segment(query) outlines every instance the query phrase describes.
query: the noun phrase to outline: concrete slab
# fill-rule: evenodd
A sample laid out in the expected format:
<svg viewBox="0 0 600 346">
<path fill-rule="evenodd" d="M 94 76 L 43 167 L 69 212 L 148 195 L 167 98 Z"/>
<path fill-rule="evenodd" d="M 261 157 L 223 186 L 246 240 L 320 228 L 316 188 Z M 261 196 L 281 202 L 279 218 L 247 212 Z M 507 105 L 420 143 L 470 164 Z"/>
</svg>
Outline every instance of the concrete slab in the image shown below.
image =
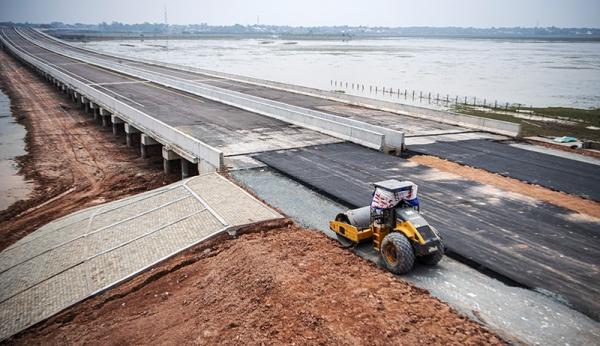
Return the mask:
<svg viewBox="0 0 600 346">
<path fill-rule="evenodd" d="M 243 225 L 282 217 L 277 212 L 268 207 L 222 176 L 214 173 L 195 177 L 146 193 L 81 211 L 47 224 L 0 253 L 0 341 L 40 321 L 85 298 L 109 287 L 201 241 L 226 231 L 230 232 Z"/>
</svg>

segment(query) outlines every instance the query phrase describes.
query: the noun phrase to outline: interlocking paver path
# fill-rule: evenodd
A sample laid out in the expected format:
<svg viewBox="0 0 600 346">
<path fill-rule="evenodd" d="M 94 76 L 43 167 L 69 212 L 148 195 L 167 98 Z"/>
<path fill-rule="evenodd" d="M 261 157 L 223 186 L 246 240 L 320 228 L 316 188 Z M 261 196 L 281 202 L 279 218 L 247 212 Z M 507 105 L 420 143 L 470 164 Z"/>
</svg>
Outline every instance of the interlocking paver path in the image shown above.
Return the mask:
<svg viewBox="0 0 600 346">
<path fill-rule="evenodd" d="M 141 194 L 74 213 L 45 225 L 0 253 L 0 341 L 30 326 L 99 291 L 107 288 L 174 254 L 217 234 L 247 224 L 283 217 L 225 178 L 215 173 L 195 177 Z"/>
</svg>

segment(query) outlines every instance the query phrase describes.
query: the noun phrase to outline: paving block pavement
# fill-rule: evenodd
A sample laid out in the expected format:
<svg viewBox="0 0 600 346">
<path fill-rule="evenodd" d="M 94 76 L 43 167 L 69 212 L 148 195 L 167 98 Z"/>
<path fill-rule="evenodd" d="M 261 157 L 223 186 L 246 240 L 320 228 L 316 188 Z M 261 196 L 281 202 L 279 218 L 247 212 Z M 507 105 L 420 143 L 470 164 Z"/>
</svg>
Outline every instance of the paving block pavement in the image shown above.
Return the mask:
<svg viewBox="0 0 600 346">
<path fill-rule="evenodd" d="M 0 341 L 15 334 L 98 292 L 110 287 L 189 247 L 218 234 L 244 225 L 283 217 L 220 174 L 213 173 L 195 177 L 128 198 L 83 210 L 54 221 L 42 227 L 0 253 Z"/>
</svg>

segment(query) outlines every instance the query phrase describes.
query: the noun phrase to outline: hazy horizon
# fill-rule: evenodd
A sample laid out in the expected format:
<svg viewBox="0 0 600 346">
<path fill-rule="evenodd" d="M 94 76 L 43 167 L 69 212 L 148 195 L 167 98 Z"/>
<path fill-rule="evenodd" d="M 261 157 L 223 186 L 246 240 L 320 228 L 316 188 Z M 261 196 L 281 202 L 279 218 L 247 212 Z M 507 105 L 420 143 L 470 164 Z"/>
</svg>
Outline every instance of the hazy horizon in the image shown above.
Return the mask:
<svg viewBox="0 0 600 346">
<path fill-rule="evenodd" d="M 479 28 L 502 27 L 577 27 L 600 28 L 600 1 L 588 0 L 503 0 L 426 0 L 417 2 L 404 0 L 375 0 L 367 1 L 319 0 L 289 1 L 257 0 L 253 1 L 233 0 L 227 2 L 214 0 L 195 1 L 191 0 L 149 0 L 145 2 L 121 0 L 57 0 L 53 1 L 33 0 L 3 0 L 0 4 L 0 21 L 9 22 L 49 23 L 54 22 L 95 24 L 116 21 L 128 24 L 148 22 L 153 23 L 164 23 L 166 6 L 167 23 L 172 24 L 250 25 L 255 24 L 301 26 L 334 26 L 338 25 L 404 27 L 419 26 L 442 27 L 472 27 Z"/>
</svg>

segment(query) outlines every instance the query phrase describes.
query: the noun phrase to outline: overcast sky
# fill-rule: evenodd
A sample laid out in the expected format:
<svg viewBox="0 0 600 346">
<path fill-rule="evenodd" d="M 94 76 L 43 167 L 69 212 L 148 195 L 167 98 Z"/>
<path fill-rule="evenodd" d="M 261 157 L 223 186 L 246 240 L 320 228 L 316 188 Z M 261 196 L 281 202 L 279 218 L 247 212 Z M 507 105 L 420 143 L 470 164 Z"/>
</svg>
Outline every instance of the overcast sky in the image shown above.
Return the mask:
<svg viewBox="0 0 600 346">
<path fill-rule="evenodd" d="M 137 0 L 0 0 L 0 21 L 47 23 L 52 21 L 92 23 L 119 21 L 125 23 L 164 22 L 164 8 L 166 4 L 169 24 L 209 23 L 214 25 L 243 24 L 256 24 L 258 15 L 262 24 L 301 26 L 330 25 L 409 26 L 472 26 L 476 27 L 507 26 L 548 26 L 571 27 L 600 27 L 600 0 L 319 0 Z"/>
</svg>

